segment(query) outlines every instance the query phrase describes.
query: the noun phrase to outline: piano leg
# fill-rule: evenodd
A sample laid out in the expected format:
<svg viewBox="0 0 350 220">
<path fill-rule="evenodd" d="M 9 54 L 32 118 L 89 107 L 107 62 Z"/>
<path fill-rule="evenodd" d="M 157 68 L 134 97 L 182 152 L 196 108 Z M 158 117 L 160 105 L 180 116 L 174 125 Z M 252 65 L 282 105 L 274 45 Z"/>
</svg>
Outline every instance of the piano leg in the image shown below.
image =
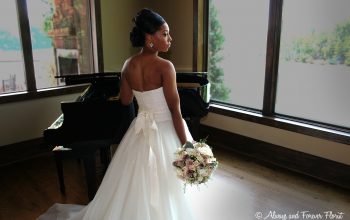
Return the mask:
<svg viewBox="0 0 350 220">
<path fill-rule="evenodd" d="M 85 174 L 88 191 L 88 197 L 90 201 L 93 199 L 97 190 L 96 179 L 96 163 L 95 154 L 90 154 L 92 155 L 84 155 L 83 159 Z"/>
<path fill-rule="evenodd" d="M 63 170 L 63 161 L 65 158 L 69 158 L 82 159 L 83 163 L 88 194 L 88 197 L 90 201 L 93 199 L 97 190 L 96 167 L 96 152 L 100 150 L 100 157 L 103 168 L 102 176 L 107 169 L 110 162 L 110 141 L 102 141 L 90 141 L 86 142 L 82 142 L 67 146 L 66 150 L 59 149 L 53 150 L 55 159 L 58 177 L 60 188 L 61 193 L 65 196 L 65 188 Z M 72 148 L 68 151 L 67 148 Z"/>
<path fill-rule="evenodd" d="M 104 141 L 90 141 L 92 142 L 87 142 L 82 144 L 80 148 L 78 147 L 74 149 L 73 149 L 76 153 L 78 155 L 82 158 L 84 166 L 86 182 L 87 184 L 88 193 L 88 197 L 90 201 L 94 198 L 95 195 L 97 190 L 96 167 L 96 153 L 99 149 L 101 155 L 100 156 L 102 155 L 104 162 L 103 160 L 104 171 L 106 170 L 109 164 L 110 160 L 108 156 L 109 148 L 110 150 L 110 143 L 105 144 L 107 143 Z M 89 146 L 91 147 L 86 147 Z"/>
<path fill-rule="evenodd" d="M 60 191 L 64 196 L 65 194 L 65 188 L 63 172 L 62 156 L 61 152 L 57 151 L 53 153 L 54 154 L 56 165 L 58 177 L 60 189 Z"/>
<path fill-rule="evenodd" d="M 110 146 L 105 146 L 107 147 L 102 147 L 100 150 L 100 156 L 101 164 L 103 164 L 103 174 L 105 173 L 107 169 L 111 159 L 110 150 Z"/>
<path fill-rule="evenodd" d="M 199 135 L 200 119 L 202 118 L 198 117 L 192 117 L 186 120 L 184 121 L 186 121 L 189 128 L 191 134 L 194 140 L 199 141 Z"/>
</svg>

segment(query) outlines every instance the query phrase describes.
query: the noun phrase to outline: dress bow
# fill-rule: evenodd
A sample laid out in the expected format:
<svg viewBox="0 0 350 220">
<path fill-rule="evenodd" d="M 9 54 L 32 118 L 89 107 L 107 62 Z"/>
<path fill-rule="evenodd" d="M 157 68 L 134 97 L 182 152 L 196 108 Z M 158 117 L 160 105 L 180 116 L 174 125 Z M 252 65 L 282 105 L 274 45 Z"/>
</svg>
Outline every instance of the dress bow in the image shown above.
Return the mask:
<svg viewBox="0 0 350 220">
<path fill-rule="evenodd" d="M 151 171 L 150 176 L 150 184 L 151 188 L 150 197 L 150 201 L 155 213 L 157 213 L 160 205 L 159 194 L 160 194 L 159 189 L 159 180 L 157 168 L 157 159 L 155 146 L 157 137 L 157 132 L 158 128 L 154 118 L 154 113 L 147 111 L 139 111 L 136 119 L 135 126 L 135 130 L 136 134 L 140 134 L 142 132 L 149 146 L 148 165 Z"/>
<path fill-rule="evenodd" d="M 138 134 L 142 131 L 145 136 L 148 136 L 150 129 L 155 130 L 159 129 L 158 128 L 155 122 L 153 113 L 152 112 L 144 111 L 140 111 L 137 116 L 135 124 L 135 130 L 136 134 Z M 150 142 L 149 144 L 151 144 Z"/>
</svg>

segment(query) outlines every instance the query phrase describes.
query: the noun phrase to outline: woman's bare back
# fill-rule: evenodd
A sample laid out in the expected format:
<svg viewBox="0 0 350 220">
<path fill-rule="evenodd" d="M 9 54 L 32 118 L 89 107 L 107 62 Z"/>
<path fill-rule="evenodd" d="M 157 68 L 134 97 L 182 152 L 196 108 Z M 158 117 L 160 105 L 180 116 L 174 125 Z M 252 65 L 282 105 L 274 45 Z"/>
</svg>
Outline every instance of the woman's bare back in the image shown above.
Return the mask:
<svg viewBox="0 0 350 220">
<path fill-rule="evenodd" d="M 184 125 L 180 109 L 180 103 L 176 81 L 176 72 L 173 64 L 169 61 L 159 57 L 155 54 L 144 53 L 140 53 L 128 59 L 123 66 L 122 75 L 120 98 L 122 104 L 126 105 L 131 103 L 134 95 L 132 90 L 141 91 L 147 91 L 157 89 L 163 86 L 163 92 L 168 106 L 171 113 L 175 129 L 179 137 L 181 143 L 184 144 L 187 139 L 185 132 Z"/>
<path fill-rule="evenodd" d="M 166 71 L 167 61 L 157 56 L 140 54 L 137 54 L 129 59 L 124 67 L 124 73 L 127 81 L 131 88 L 131 89 L 139 91 L 146 91 L 156 89 L 163 86 L 162 76 Z"/>
</svg>

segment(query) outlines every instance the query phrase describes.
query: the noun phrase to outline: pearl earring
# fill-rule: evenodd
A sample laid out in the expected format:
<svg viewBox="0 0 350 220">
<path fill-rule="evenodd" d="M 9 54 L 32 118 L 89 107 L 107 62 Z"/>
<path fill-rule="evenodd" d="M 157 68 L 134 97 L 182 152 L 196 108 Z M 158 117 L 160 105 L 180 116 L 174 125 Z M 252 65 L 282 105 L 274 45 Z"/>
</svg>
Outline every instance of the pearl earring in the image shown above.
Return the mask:
<svg viewBox="0 0 350 220">
<path fill-rule="evenodd" d="M 151 47 L 152 49 L 154 45 L 151 41 L 149 44 L 150 49 Z"/>
</svg>

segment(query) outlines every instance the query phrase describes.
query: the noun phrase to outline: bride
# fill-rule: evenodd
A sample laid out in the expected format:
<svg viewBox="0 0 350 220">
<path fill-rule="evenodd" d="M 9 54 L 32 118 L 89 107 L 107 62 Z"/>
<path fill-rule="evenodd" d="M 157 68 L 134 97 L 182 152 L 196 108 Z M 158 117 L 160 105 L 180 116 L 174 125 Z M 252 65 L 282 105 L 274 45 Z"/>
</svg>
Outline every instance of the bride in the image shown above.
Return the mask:
<svg viewBox="0 0 350 220">
<path fill-rule="evenodd" d="M 189 220 L 193 218 L 182 188 L 182 184 L 176 176 L 172 163 L 175 150 L 179 147 L 192 139 L 181 114 L 176 82 L 176 73 L 172 63 L 158 56 L 158 52 L 167 52 L 171 45 L 172 38 L 169 33 L 169 26 L 160 15 L 150 9 L 141 9 L 133 19 L 134 26 L 130 34 L 131 43 L 135 47 L 141 47 L 141 51 L 125 61 L 122 71 L 120 98 L 121 102 L 126 105 L 130 104 L 135 96 L 139 107 L 138 115 L 131 124 L 120 144 L 112 160 L 101 184 L 93 200 L 86 206 L 67 204 L 56 204 L 38 218 L 38 220 L 51 219 L 128 220 Z"/>
</svg>

